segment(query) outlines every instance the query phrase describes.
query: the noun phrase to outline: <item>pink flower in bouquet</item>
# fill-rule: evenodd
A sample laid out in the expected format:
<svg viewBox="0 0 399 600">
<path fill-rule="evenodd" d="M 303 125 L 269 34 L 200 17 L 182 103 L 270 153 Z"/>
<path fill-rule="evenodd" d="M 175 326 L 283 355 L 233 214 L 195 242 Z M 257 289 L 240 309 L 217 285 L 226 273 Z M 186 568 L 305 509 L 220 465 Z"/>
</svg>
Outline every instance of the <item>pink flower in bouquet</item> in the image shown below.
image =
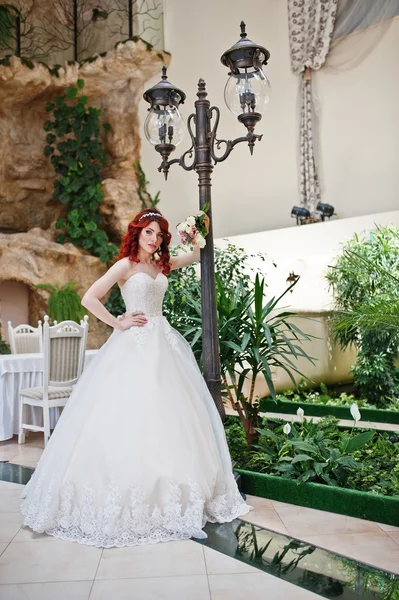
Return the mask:
<svg viewBox="0 0 399 600">
<path fill-rule="evenodd" d="M 200 248 L 204 248 L 206 244 L 205 238 L 208 232 L 208 226 L 209 220 L 206 214 L 207 207 L 204 207 L 204 210 L 193 216 L 189 216 L 186 220 L 177 225 L 177 230 L 179 234 L 182 245 L 189 246 L 197 246 Z"/>
</svg>

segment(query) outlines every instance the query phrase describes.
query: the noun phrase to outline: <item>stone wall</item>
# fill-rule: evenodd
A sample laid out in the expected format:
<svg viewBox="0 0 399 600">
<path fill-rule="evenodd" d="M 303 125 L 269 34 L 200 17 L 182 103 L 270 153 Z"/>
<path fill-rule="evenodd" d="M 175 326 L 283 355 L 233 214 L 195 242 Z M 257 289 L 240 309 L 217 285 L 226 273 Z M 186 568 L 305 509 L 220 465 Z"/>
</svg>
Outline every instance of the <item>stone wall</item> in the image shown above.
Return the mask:
<svg viewBox="0 0 399 600">
<path fill-rule="evenodd" d="M 137 183 L 133 164 L 140 159 L 141 144 L 138 105 L 145 83 L 158 72 L 169 57 L 148 49 L 143 42 L 130 41 L 119 45 L 104 56 L 97 56 L 93 62 L 67 64 L 59 69 L 58 76 L 51 74 L 45 65 L 34 63 L 33 68 L 23 64 L 19 58 L 11 56 L 9 65 L 0 65 L 0 282 L 10 279 L 31 285 L 42 282 L 63 284 L 69 281 L 77 281 L 82 292 L 105 271 L 105 266 L 97 259 L 69 244 L 61 245 L 55 243 L 54 224 L 66 209 L 53 199 L 53 186 L 55 174 L 49 158 L 44 157 L 45 135 L 43 125 L 49 116 L 45 110 L 45 101 L 52 100 L 80 78 L 85 81 L 84 93 L 89 97 L 89 104 L 102 109 L 102 120 L 110 123 L 113 130 L 104 133 L 103 141 L 108 161 L 103 180 L 104 200 L 102 207 L 104 226 L 112 241 L 118 243 L 129 222 L 142 207 L 137 192 Z M 31 317 L 33 324 L 45 310 L 45 299 L 35 290 L 31 300 Z M 103 342 L 108 333 L 102 327 L 95 333 L 92 316 L 91 323 L 90 344 L 93 348 Z"/>
<path fill-rule="evenodd" d="M 62 245 L 51 240 L 49 234 L 42 230 L 36 228 L 26 233 L 6 234 L 0 233 L 0 280 L 7 281 L 16 281 L 26 284 L 30 290 L 29 307 L 29 320 L 32 325 L 37 325 L 37 320 L 42 319 L 47 310 L 47 302 L 49 295 L 47 291 L 33 288 L 34 284 L 49 283 L 55 285 L 62 285 L 70 281 L 76 281 L 78 285 L 77 292 L 82 296 L 88 287 L 106 271 L 106 266 L 97 258 L 82 252 L 70 243 Z M 95 317 L 91 316 L 89 322 L 89 348 L 98 348 L 109 335 L 111 328 L 98 321 Z"/>
</svg>

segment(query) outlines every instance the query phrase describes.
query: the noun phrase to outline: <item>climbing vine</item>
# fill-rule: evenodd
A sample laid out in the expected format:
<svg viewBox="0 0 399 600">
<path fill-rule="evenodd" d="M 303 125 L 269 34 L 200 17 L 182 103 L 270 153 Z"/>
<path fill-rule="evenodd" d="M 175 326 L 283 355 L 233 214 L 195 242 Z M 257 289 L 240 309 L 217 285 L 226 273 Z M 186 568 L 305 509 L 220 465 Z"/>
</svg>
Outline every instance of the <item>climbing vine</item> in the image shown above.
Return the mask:
<svg viewBox="0 0 399 600">
<path fill-rule="evenodd" d="M 88 97 L 79 93 L 84 88 L 84 80 L 78 79 L 76 86 L 67 87 L 64 95 L 56 97 L 54 102 L 46 102 L 46 111 L 52 114 L 54 120 L 47 120 L 44 124 L 47 144 L 44 149 L 45 156 L 51 156 L 51 162 L 57 174 L 57 178 L 54 183 L 54 197 L 67 207 L 67 216 L 58 220 L 56 226 L 61 232 L 57 237 L 57 242 L 62 243 L 68 241 L 87 250 L 104 262 L 111 260 L 117 253 L 117 247 L 109 242 L 108 234 L 101 228 L 102 218 L 100 211 L 100 205 L 103 200 L 101 169 L 106 163 L 106 157 L 100 141 L 100 109 L 87 105 Z M 103 123 L 104 130 L 111 130 L 109 123 Z"/>
<path fill-rule="evenodd" d="M 137 179 L 137 192 L 141 202 L 141 209 L 156 207 L 160 200 L 160 191 L 157 192 L 153 198 L 150 194 L 147 189 L 148 181 L 139 161 L 136 161 L 133 165 Z"/>
</svg>

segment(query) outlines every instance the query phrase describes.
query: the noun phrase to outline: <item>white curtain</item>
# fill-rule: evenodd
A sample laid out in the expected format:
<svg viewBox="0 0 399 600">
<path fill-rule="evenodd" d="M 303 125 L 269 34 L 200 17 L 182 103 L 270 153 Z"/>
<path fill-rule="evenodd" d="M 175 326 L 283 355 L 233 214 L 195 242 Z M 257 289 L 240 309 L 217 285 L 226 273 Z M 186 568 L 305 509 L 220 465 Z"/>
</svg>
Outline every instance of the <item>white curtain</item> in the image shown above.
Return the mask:
<svg viewBox="0 0 399 600">
<path fill-rule="evenodd" d="M 349 69 L 355 67 L 363 61 L 381 40 L 392 24 L 395 17 L 399 17 L 399 0 L 339 0 L 335 26 L 333 31 L 332 44 L 324 66 L 326 70 L 337 71 Z"/>
<path fill-rule="evenodd" d="M 287 0 L 291 65 L 292 70 L 300 76 L 300 203 L 310 210 L 314 211 L 320 198 L 320 186 L 316 160 L 314 139 L 316 135 L 316 124 L 314 103 L 312 91 L 311 71 L 319 69 L 323 66 L 330 48 L 337 12 L 338 0 Z"/>
<path fill-rule="evenodd" d="M 299 146 L 300 180 L 300 204 L 314 212 L 320 197 L 320 187 L 316 151 L 317 129 L 314 94 L 312 90 L 312 71 L 320 69 L 335 71 L 354 67 L 367 57 L 384 35 L 393 22 L 394 18 L 399 17 L 399 0 L 288 0 L 288 18 L 291 65 L 292 71 L 300 76 L 300 142 Z"/>
</svg>

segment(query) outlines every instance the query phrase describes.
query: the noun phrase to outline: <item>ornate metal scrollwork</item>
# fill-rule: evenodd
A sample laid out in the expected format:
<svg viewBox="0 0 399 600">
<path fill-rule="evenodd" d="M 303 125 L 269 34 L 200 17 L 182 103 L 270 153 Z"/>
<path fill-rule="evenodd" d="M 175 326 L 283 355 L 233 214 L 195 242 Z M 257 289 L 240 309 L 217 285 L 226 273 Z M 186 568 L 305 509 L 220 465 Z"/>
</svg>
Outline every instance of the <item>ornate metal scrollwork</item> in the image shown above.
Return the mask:
<svg viewBox="0 0 399 600">
<path fill-rule="evenodd" d="M 167 178 L 170 166 L 174 164 L 178 164 L 187 171 L 193 170 L 196 165 L 196 139 L 191 126 L 192 121 L 196 122 L 195 121 L 195 115 L 193 112 L 188 118 L 187 122 L 187 126 L 188 130 L 192 143 L 191 147 L 186 151 L 182 155 L 180 158 L 170 160 L 164 159 L 158 169 L 159 172 L 163 171 L 166 180 Z M 191 164 L 186 164 L 186 157 L 192 158 L 194 154 L 194 158 Z"/>
<path fill-rule="evenodd" d="M 209 127 L 210 131 L 209 136 L 210 151 L 211 157 L 215 164 L 222 162 L 227 159 L 234 147 L 238 144 L 244 142 L 248 143 L 251 154 L 256 141 L 262 139 L 262 135 L 257 135 L 252 131 L 248 131 L 247 135 L 231 140 L 217 139 L 217 133 L 220 117 L 220 111 L 218 107 L 212 106 L 208 111 Z M 174 164 L 179 164 L 184 170 L 189 171 L 195 169 L 197 164 L 197 150 L 198 146 L 196 137 L 192 129 L 192 122 L 195 122 L 195 112 L 188 117 L 187 126 L 192 143 L 190 148 L 182 154 L 180 158 L 169 160 L 167 155 L 164 155 L 162 162 L 157 171 L 163 172 L 166 180 L 170 167 Z M 215 153 L 224 144 L 225 146 L 224 152 L 220 157 Z M 187 157 L 193 160 L 190 164 L 186 164 Z M 215 119 L 213 127 L 210 126 L 211 122 L 214 117 Z"/>
<path fill-rule="evenodd" d="M 218 107 L 212 106 L 209 110 L 209 116 L 210 122 L 213 117 L 214 112 L 216 115 L 214 125 L 210 133 L 210 150 L 212 158 L 215 163 L 222 162 L 227 159 L 234 147 L 241 142 L 247 142 L 250 149 L 251 155 L 253 152 L 253 148 L 255 144 L 256 140 L 262 140 L 262 135 L 253 134 L 253 131 L 249 131 L 247 135 L 237 138 L 234 140 L 217 140 L 217 133 L 220 117 L 220 111 Z M 217 156 L 215 152 L 215 145 L 217 150 L 219 150 L 222 144 L 225 144 L 225 151 L 221 156 Z"/>
</svg>

